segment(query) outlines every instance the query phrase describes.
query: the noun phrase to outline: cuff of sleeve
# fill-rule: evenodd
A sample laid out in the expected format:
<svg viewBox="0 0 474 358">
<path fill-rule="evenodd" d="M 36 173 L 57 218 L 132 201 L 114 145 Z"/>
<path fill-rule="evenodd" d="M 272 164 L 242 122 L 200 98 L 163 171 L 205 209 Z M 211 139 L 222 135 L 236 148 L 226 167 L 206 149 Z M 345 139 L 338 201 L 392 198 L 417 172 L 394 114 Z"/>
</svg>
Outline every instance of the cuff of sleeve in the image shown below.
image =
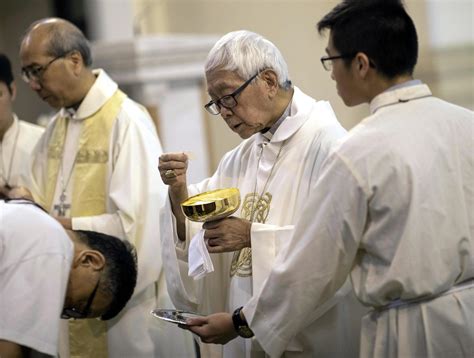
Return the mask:
<svg viewBox="0 0 474 358">
<path fill-rule="evenodd" d="M 248 325 L 255 335 L 256 339 L 265 352 L 267 354 L 271 357 L 279 357 L 283 355 L 287 343 L 275 333 L 276 330 L 271 327 L 271 322 L 268 321 L 262 313 L 258 311 L 257 307 L 258 301 L 258 296 L 254 296 L 242 309 L 244 315 Z"/>
<path fill-rule="evenodd" d="M 91 231 L 92 229 L 92 221 L 91 217 L 73 217 L 75 218 L 71 218 L 71 223 L 73 231 L 74 230 L 84 230 Z"/>
</svg>

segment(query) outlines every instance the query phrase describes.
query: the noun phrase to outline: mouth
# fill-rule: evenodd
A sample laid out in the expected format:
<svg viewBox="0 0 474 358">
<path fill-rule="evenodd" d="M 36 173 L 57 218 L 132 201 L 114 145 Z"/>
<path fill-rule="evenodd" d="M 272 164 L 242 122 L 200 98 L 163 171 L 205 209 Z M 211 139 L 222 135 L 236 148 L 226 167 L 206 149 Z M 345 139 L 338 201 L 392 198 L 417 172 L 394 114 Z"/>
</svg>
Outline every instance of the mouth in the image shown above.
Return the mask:
<svg viewBox="0 0 474 358">
<path fill-rule="evenodd" d="M 232 127 L 234 131 L 237 131 L 242 125 L 242 123 L 238 123 L 240 124 L 237 124 Z"/>
</svg>

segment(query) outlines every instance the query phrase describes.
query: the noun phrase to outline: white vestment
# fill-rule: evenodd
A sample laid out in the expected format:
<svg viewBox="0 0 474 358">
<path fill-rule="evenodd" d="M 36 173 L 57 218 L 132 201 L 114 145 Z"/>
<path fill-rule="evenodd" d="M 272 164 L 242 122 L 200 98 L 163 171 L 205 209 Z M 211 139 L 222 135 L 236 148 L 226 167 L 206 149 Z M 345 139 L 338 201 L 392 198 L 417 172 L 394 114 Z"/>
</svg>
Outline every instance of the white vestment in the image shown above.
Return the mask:
<svg viewBox="0 0 474 358">
<path fill-rule="evenodd" d="M 161 262 L 158 214 L 167 194 L 166 188 L 162 182 L 156 167 L 158 158 L 162 151 L 152 120 L 145 110 L 127 97 L 123 102 L 111 132 L 103 134 L 110 136 L 108 158 L 106 206 L 107 212 L 102 215 L 72 218 L 72 225 L 74 230 L 90 230 L 104 233 L 128 240 L 136 246 L 138 257 L 138 281 L 134 294 L 123 311 L 108 324 L 108 352 L 110 357 L 160 357 L 169 358 L 193 356 L 194 350 L 191 335 L 175 326 L 161 321 L 151 316 L 150 311 L 157 307 L 170 306 L 171 302 L 168 295 Z M 93 114 L 109 100 L 119 87 L 103 70 L 96 70 L 97 79 L 75 113 L 69 116 L 62 161 L 64 177 L 63 183 L 67 183 L 66 197 L 71 199 L 74 177 L 68 182 L 76 154 L 83 119 Z M 46 186 L 47 162 L 47 150 L 55 119 L 52 120 L 38 146 L 33 165 L 34 188 L 35 197 L 44 195 Z M 63 184 L 58 173 L 53 204 L 48 210 L 55 214 L 54 205 L 58 204 Z M 56 118 L 69 115 L 65 109 L 61 109 Z"/>
<path fill-rule="evenodd" d="M 231 312 L 246 303 L 261 287 L 272 267 L 276 256 L 281 249 L 286 246 L 294 224 L 301 214 L 313 185 L 319 176 L 321 165 L 338 139 L 345 134 L 328 102 L 316 101 L 295 88 L 289 115 L 280 125 L 269 142 L 261 133 L 255 134 L 224 156 L 213 176 L 196 185 L 189 186 L 189 195 L 214 189 L 230 187 L 238 187 L 241 195 L 241 206 L 234 215 L 247 219 L 254 216 L 251 232 L 251 268 L 245 272 L 231 273 L 234 253 L 216 254 L 212 255 L 215 271 L 197 282 L 188 276 L 187 251 L 190 238 L 201 228 L 200 224 L 187 221 L 187 242 L 180 242 L 177 238 L 173 216 L 168 203 L 161 213 L 161 233 L 163 260 L 170 295 L 176 307 L 206 314 L 223 311 Z M 318 311 L 312 312 L 307 325 L 285 349 L 287 356 L 329 356 L 336 351 L 348 356 L 357 355 L 359 339 L 358 331 L 361 316 L 359 303 L 355 301 L 348 285 L 339 291 L 339 296 Z M 223 347 L 224 357 L 264 357 L 264 353 L 255 340 L 246 340 L 239 337 Z"/>
<path fill-rule="evenodd" d="M 31 155 L 36 144 L 44 131 L 42 127 L 20 120 L 14 114 L 14 119 L 12 124 L 5 133 L 3 139 L 0 143 L 0 163 L 4 164 L 0 166 L 0 187 L 5 185 L 7 180 L 10 187 L 19 186 L 27 186 L 30 181 L 29 177 L 30 173 Z"/>
<path fill-rule="evenodd" d="M 361 357 L 468 357 L 474 354 L 474 195 L 474 123 L 473 112 L 432 97 L 427 85 L 416 85 L 378 94 L 370 104 L 372 114 L 351 130 L 346 138 L 325 163 L 320 179 L 312 191 L 303 215 L 297 225 L 288 250 L 282 252 L 259 297 L 254 297 L 243 310 L 251 328 L 266 351 L 272 356 L 279 356 L 295 333 L 301 330 L 305 319 L 315 307 L 325 304 L 351 273 L 353 287 L 359 300 L 375 309 L 364 318 L 362 325 Z"/>
<path fill-rule="evenodd" d="M 21 204 L 12 202 L 6 203 L 0 200 L 0 340 L 7 340 L 30 348 L 47 356 L 57 356 L 60 321 L 60 315 L 62 311 L 73 257 L 73 244 L 66 232 L 57 221 L 32 204 L 25 203 Z"/>
</svg>

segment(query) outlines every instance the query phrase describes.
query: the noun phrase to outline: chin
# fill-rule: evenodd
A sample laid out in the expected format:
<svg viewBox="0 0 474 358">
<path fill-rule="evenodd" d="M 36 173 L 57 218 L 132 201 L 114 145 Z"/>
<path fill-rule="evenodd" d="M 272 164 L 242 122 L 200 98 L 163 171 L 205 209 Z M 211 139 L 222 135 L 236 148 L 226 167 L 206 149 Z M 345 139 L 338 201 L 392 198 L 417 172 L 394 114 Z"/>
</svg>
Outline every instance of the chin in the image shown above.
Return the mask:
<svg viewBox="0 0 474 358">
<path fill-rule="evenodd" d="M 362 101 L 355 100 L 357 99 L 342 97 L 341 95 L 341 98 L 346 106 L 349 107 L 353 107 L 358 105 L 364 102 Z"/>
</svg>

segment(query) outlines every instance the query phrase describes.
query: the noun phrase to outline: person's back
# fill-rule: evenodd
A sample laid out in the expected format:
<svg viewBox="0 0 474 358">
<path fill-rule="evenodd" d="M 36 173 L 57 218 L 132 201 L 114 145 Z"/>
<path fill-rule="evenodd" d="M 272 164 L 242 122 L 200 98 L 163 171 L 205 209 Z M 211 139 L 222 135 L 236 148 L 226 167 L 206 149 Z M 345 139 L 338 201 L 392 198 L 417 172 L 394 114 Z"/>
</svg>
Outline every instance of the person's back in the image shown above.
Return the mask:
<svg viewBox="0 0 474 358">
<path fill-rule="evenodd" d="M 376 112 L 356 127 L 336 153 L 349 162 L 355 177 L 360 178 L 359 185 L 364 188 L 369 205 L 369 221 L 360 246 L 368 252 L 361 264 L 361 268 L 353 271 L 354 286 L 360 299 L 373 306 L 383 306 L 394 298 L 407 299 L 438 294 L 474 275 L 474 268 L 465 265 L 460 254 L 464 245 L 474 246 L 472 229 L 474 193 L 474 158 L 472 154 L 474 124 L 471 111 L 453 105 L 431 96 L 402 103 L 376 107 L 377 99 L 388 95 L 382 94 L 371 103 Z M 379 261 L 376 273 L 369 270 L 376 255 Z M 421 90 L 430 90 L 425 86 L 416 86 Z M 360 285 L 362 277 L 366 284 Z M 383 145 L 379 144 L 383 137 Z M 388 230 L 396 227 L 401 229 Z"/>
<path fill-rule="evenodd" d="M 33 205 L 0 201 L 0 323 L 0 343 L 4 340 L 25 346 L 48 355 L 57 355 L 57 344 L 59 332 L 59 319 L 62 309 L 70 270 L 73 257 L 73 245 L 66 233 L 59 223 Z"/>
</svg>

